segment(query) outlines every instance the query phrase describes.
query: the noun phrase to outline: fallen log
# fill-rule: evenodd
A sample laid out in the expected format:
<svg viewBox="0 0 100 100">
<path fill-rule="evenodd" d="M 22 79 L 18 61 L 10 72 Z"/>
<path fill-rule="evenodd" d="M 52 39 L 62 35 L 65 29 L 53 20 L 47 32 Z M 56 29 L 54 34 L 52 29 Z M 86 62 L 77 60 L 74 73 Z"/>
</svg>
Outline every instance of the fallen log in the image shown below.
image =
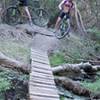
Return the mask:
<svg viewBox="0 0 100 100">
<path fill-rule="evenodd" d="M 82 69 L 87 73 L 89 74 L 89 71 L 91 74 L 91 71 L 93 75 L 93 72 L 100 70 L 100 66 L 99 65 L 97 66 L 92 66 L 91 64 L 87 63 L 81 63 L 79 64 L 65 64 L 57 67 L 53 67 L 52 70 L 54 74 L 58 74 L 62 75 L 63 74 L 64 76 L 64 72 L 67 73 L 68 76 L 68 73 L 70 77 L 72 73 L 73 73 L 78 76 L 82 73 L 84 72 L 80 69 Z M 6 65 L 5 66 L 5 67 L 18 69 L 23 72 L 28 73 L 30 72 L 30 65 L 26 64 L 24 64 L 20 62 L 8 57 L 1 53 L 0 54 L 0 64 Z"/>
<path fill-rule="evenodd" d="M 57 86 L 60 86 L 67 90 L 68 90 L 76 94 L 81 96 L 85 96 L 89 97 L 92 92 L 89 90 L 81 86 L 79 83 L 72 80 L 68 78 L 62 77 L 55 77 L 55 82 Z"/>
<path fill-rule="evenodd" d="M 5 65 L 5 67 L 10 68 L 14 69 L 12 68 L 17 69 L 18 69 L 23 72 L 28 74 L 30 71 L 30 66 L 26 64 L 24 64 L 20 62 L 8 57 L 1 53 L 0 54 L 0 63 L 1 65 Z"/>
<path fill-rule="evenodd" d="M 80 83 L 74 81 L 68 78 L 64 77 L 55 77 L 54 80 L 55 78 L 56 85 L 62 87 L 66 90 L 68 90 L 72 92 L 77 95 L 82 96 L 88 97 L 92 100 L 100 100 L 100 93 L 95 93 L 86 88 L 81 85 L 80 84 Z"/>
<path fill-rule="evenodd" d="M 70 76 L 75 76 L 73 75 L 77 76 L 81 76 L 80 75 L 82 72 L 78 66 L 79 65 L 71 64 L 64 64 L 56 67 L 52 67 L 53 74 L 61 75 Z"/>
<path fill-rule="evenodd" d="M 76 60 L 79 61 L 86 63 L 87 62 L 88 62 L 93 65 L 100 65 L 100 61 L 87 60 L 81 59 Z"/>
<path fill-rule="evenodd" d="M 70 74 L 74 73 L 75 75 L 79 75 L 83 73 L 83 71 L 88 74 L 94 74 L 95 73 L 97 69 L 95 65 L 95 68 L 93 67 L 92 66 L 90 63 L 81 63 L 79 64 L 64 64 L 57 67 L 53 67 L 52 70 L 54 74 L 57 74 L 62 75 L 63 74 L 64 76 L 64 73 L 68 73 L 66 74 L 72 73 Z M 98 67 L 98 69 L 99 69 L 99 68 Z"/>
<path fill-rule="evenodd" d="M 95 71 L 100 71 L 100 65 L 95 65 L 97 66 L 93 66 L 93 69 L 97 70 Z"/>
</svg>

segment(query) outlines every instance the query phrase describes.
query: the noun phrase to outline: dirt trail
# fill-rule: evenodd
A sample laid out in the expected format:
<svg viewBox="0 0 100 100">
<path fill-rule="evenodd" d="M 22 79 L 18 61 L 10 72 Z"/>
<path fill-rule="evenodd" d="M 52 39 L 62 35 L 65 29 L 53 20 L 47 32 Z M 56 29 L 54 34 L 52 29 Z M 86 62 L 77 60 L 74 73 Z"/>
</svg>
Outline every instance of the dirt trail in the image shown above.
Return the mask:
<svg viewBox="0 0 100 100">
<path fill-rule="evenodd" d="M 38 34 L 33 38 L 32 46 L 34 49 L 38 49 L 44 51 L 50 51 L 54 49 L 55 48 L 56 48 L 58 41 L 55 37 L 51 37 Z"/>
<path fill-rule="evenodd" d="M 35 25 L 31 26 L 27 24 L 23 25 L 11 26 L 5 24 L 1 24 L 0 27 L 0 37 L 6 38 L 7 36 L 9 39 L 14 38 L 21 39 L 29 37 L 32 39 L 32 43 L 31 46 L 35 49 L 37 49 L 45 51 L 49 51 L 54 49 L 57 45 L 59 40 L 55 38 L 57 37 L 54 36 L 54 33 L 48 30 L 47 28 L 39 27 Z M 27 41 L 26 39 L 25 43 Z"/>
<path fill-rule="evenodd" d="M 32 48 L 44 51 L 50 51 L 54 49 L 57 45 L 58 43 L 58 39 L 56 39 L 56 36 L 55 38 L 54 33 L 45 28 L 36 26 L 35 25 L 31 26 L 27 25 L 22 25 L 18 26 L 15 26 L 18 28 L 16 29 L 27 30 L 25 31 L 31 34 L 35 34 L 34 38 L 33 36 L 32 45 L 31 43 Z"/>
</svg>

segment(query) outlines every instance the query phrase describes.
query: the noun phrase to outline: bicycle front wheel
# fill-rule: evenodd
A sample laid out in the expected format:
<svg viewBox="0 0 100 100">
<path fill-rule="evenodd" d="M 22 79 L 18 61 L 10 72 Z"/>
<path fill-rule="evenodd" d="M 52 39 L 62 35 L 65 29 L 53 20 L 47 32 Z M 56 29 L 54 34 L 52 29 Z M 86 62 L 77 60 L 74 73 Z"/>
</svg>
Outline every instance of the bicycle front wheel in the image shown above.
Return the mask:
<svg viewBox="0 0 100 100">
<path fill-rule="evenodd" d="M 69 34 L 70 28 L 70 20 L 65 20 L 65 19 L 61 22 L 60 27 L 60 28 L 55 34 L 55 35 L 58 39 L 62 39 L 63 38 L 67 35 Z"/>
<path fill-rule="evenodd" d="M 19 15 L 20 17 L 20 11 L 16 8 L 18 7 L 11 7 L 7 8 L 5 15 L 4 19 L 5 17 L 4 22 L 10 25 L 14 25 L 18 24 L 19 20 L 20 20 Z"/>
<path fill-rule="evenodd" d="M 43 9 L 38 9 L 37 8 L 36 13 L 37 18 L 35 19 L 34 20 L 34 24 L 39 25 L 37 26 L 43 27 L 47 25 L 49 20 L 49 16 L 47 12 Z"/>
</svg>

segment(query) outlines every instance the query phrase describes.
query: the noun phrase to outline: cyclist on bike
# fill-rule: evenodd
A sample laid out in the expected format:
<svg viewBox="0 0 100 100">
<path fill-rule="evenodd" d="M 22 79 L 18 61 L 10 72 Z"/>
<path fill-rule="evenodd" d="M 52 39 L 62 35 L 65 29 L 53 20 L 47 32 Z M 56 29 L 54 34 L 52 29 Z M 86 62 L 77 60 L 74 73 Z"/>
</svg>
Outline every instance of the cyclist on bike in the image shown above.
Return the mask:
<svg viewBox="0 0 100 100">
<path fill-rule="evenodd" d="M 19 0 L 20 3 L 18 4 L 23 7 L 27 14 L 29 19 L 29 22 L 32 26 L 32 20 L 31 15 L 28 8 L 28 0 Z"/>
<path fill-rule="evenodd" d="M 59 15 L 57 20 L 55 26 L 56 31 L 58 31 L 60 26 L 60 23 L 64 16 L 66 15 L 67 19 L 69 19 L 71 14 L 72 9 L 74 8 L 74 4 L 73 0 L 62 0 L 62 2 L 58 5 L 60 6 L 58 6 L 61 12 L 60 11 L 60 15 Z"/>
</svg>

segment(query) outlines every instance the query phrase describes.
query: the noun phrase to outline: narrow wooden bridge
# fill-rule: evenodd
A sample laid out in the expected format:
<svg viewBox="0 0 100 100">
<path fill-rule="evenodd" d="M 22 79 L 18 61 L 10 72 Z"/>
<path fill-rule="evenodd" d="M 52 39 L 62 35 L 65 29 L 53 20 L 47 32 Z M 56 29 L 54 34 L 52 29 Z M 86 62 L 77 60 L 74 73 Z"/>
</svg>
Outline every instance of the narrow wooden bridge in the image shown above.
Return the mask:
<svg viewBox="0 0 100 100">
<path fill-rule="evenodd" d="M 47 48 L 49 48 L 49 47 L 52 43 L 50 41 L 54 42 L 52 40 L 52 38 L 49 42 L 48 39 L 48 37 L 47 36 L 43 36 L 39 35 L 38 37 L 37 35 L 33 41 L 31 52 L 31 60 L 32 58 L 31 69 L 30 77 L 29 88 L 30 100 L 59 100 L 59 97 L 57 89 L 55 85 L 54 79 L 51 68 L 49 62 L 47 52 Z"/>
</svg>

